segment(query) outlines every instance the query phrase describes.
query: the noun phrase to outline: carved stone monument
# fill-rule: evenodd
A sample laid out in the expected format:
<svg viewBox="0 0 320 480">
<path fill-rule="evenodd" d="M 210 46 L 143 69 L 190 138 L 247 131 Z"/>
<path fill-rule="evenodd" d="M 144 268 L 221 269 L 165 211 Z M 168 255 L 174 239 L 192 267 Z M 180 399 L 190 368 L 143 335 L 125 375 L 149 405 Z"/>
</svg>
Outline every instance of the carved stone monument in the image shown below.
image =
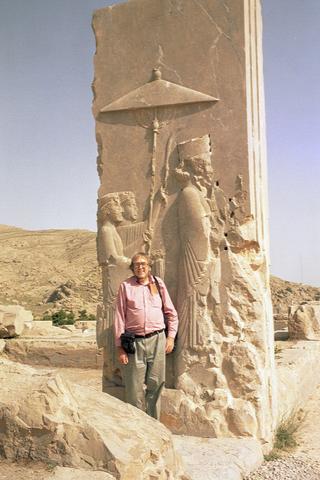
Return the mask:
<svg viewBox="0 0 320 480">
<path fill-rule="evenodd" d="M 258 0 L 182 0 L 130 0 L 95 12 L 93 21 L 96 43 L 93 113 L 95 117 L 100 185 L 98 196 L 98 259 L 102 268 L 104 303 L 98 307 L 98 344 L 104 347 L 104 390 L 112 392 L 111 385 L 121 385 L 121 373 L 114 357 L 112 330 L 115 297 L 119 283 L 129 275 L 129 258 L 135 251 L 144 250 L 154 259 L 154 272 L 165 280 L 178 311 L 180 322 L 176 352 L 168 357 L 167 386 L 164 397 L 162 419 L 174 432 L 208 436 L 253 436 L 267 443 L 271 440 L 276 418 L 272 312 L 268 279 L 268 241 L 266 191 L 266 170 L 260 5 Z"/>
</svg>

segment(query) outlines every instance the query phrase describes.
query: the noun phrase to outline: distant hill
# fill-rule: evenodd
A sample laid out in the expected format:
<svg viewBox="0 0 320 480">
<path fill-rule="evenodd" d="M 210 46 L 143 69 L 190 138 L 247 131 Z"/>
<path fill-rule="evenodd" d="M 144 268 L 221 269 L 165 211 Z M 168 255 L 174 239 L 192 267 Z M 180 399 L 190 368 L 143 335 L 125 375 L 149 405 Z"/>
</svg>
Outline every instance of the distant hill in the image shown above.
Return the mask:
<svg viewBox="0 0 320 480">
<path fill-rule="evenodd" d="M 31 309 L 35 317 L 41 317 L 46 310 L 56 310 L 62 308 L 76 311 L 84 309 L 89 313 L 95 314 L 97 304 L 101 299 L 100 273 L 96 258 L 96 233 L 85 230 L 47 230 L 31 231 L 9 226 L 0 225 L 0 303 L 10 304 L 17 303 Z M 285 324 L 288 306 L 308 300 L 320 299 L 320 288 L 286 281 L 276 277 L 271 277 L 271 286 L 273 307 L 276 321 Z"/>
<path fill-rule="evenodd" d="M 9 226 L 0 225 L 0 302 L 7 304 L 18 303 L 33 311 L 35 317 L 41 317 L 44 311 L 63 308 L 75 311 L 85 309 L 89 313 L 95 314 L 97 302 L 101 300 L 100 277 L 99 269 L 96 258 L 96 233 L 84 230 L 47 230 L 31 231 Z"/>
</svg>

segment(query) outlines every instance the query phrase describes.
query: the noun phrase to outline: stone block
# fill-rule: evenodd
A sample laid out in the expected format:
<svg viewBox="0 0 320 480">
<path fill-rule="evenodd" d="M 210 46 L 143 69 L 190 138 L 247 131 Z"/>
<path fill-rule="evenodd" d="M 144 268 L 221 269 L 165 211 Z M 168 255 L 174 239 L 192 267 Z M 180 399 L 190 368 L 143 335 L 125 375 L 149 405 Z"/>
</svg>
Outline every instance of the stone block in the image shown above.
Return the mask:
<svg viewBox="0 0 320 480">
<path fill-rule="evenodd" d="M 320 375 L 318 367 L 320 360 L 320 342 L 316 341 L 296 341 L 292 342 L 283 342 L 283 345 L 277 357 L 278 398 L 278 403 L 279 407 L 278 414 L 278 423 L 288 418 L 304 406 L 307 398 L 312 395 L 320 383 Z"/>
<path fill-rule="evenodd" d="M 101 367 L 102 360 L 101 355 L 98 351 L 94 337 L 82 337 L 70 334 L 66 336 L 69 332 L 63 329 L 65 336 L 55 337 L 49 337 L 43 336 L 39 337 L 12 339 L 7 342 L 6 352 L 9 358 L 13 360 L 31 365 L 38 365 L 56 367 L 91 368 L 93 369 Z"/>
<path fill-rule="evenodd" d="M 299 305 L 294 308 L 289 309 L 288 330 L 290 339 L 311 340 L 320 340 L 320 301 L 314 301 L 312 302 L 306 302 Z"/>
<path fill-rule="evenodd" d="M 0 338 L 10 338 L 21 335 L 26 325 L 30 327 L 32 323 L 33 317 L 31 311 L 25 310 L 22 306 L 16 305 L 0 305 Z"/>
</svg>

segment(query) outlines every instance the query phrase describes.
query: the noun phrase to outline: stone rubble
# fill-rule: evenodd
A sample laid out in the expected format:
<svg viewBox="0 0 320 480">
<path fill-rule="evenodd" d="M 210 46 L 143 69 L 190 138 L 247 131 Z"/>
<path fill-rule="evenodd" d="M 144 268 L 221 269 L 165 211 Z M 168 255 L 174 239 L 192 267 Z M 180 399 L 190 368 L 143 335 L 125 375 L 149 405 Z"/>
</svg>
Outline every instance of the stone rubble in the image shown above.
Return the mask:
<svg viewBox="0 0 320 480">
<path fill-rule="evenodd" d="M 320 461 L 312 461 L 289 455 L 287 457 L 271 461 L 264 462 L 260 468 L 248 476 L 243 479 L 245 480 L 320 480 Z"/>
<path fill-rule="evenodd" d="M 304 302 L 297 306 L 290 308 L 289 311 L 288 325 L 289 337 L 290 339 L 309 340 L 320 340 L 320 301 L 314 301 L 312 302 Z"/>
</svg>

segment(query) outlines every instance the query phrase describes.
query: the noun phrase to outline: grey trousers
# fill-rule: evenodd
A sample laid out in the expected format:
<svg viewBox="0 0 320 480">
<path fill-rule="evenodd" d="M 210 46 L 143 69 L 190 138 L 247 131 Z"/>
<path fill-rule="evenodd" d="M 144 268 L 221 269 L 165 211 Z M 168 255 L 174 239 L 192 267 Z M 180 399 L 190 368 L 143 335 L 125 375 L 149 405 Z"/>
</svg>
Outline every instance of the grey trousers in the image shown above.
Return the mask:
<svg viewBox="0 0 320 480">
<path fill-rule="evenodd" d="M 126 395 L 126 401 L 131 404 L 144 411 L 149 415 L 157 419 L 160 419 L 160 397 L 165 381 L 165 346 L 166 340 L 165 333 L 162 332 L 148 338 L 138 338 L 135 340 L 136 348 L 135 354 L 128 354 L 129 363 L 123 366 L 123 371 Z"/>
</svg>

